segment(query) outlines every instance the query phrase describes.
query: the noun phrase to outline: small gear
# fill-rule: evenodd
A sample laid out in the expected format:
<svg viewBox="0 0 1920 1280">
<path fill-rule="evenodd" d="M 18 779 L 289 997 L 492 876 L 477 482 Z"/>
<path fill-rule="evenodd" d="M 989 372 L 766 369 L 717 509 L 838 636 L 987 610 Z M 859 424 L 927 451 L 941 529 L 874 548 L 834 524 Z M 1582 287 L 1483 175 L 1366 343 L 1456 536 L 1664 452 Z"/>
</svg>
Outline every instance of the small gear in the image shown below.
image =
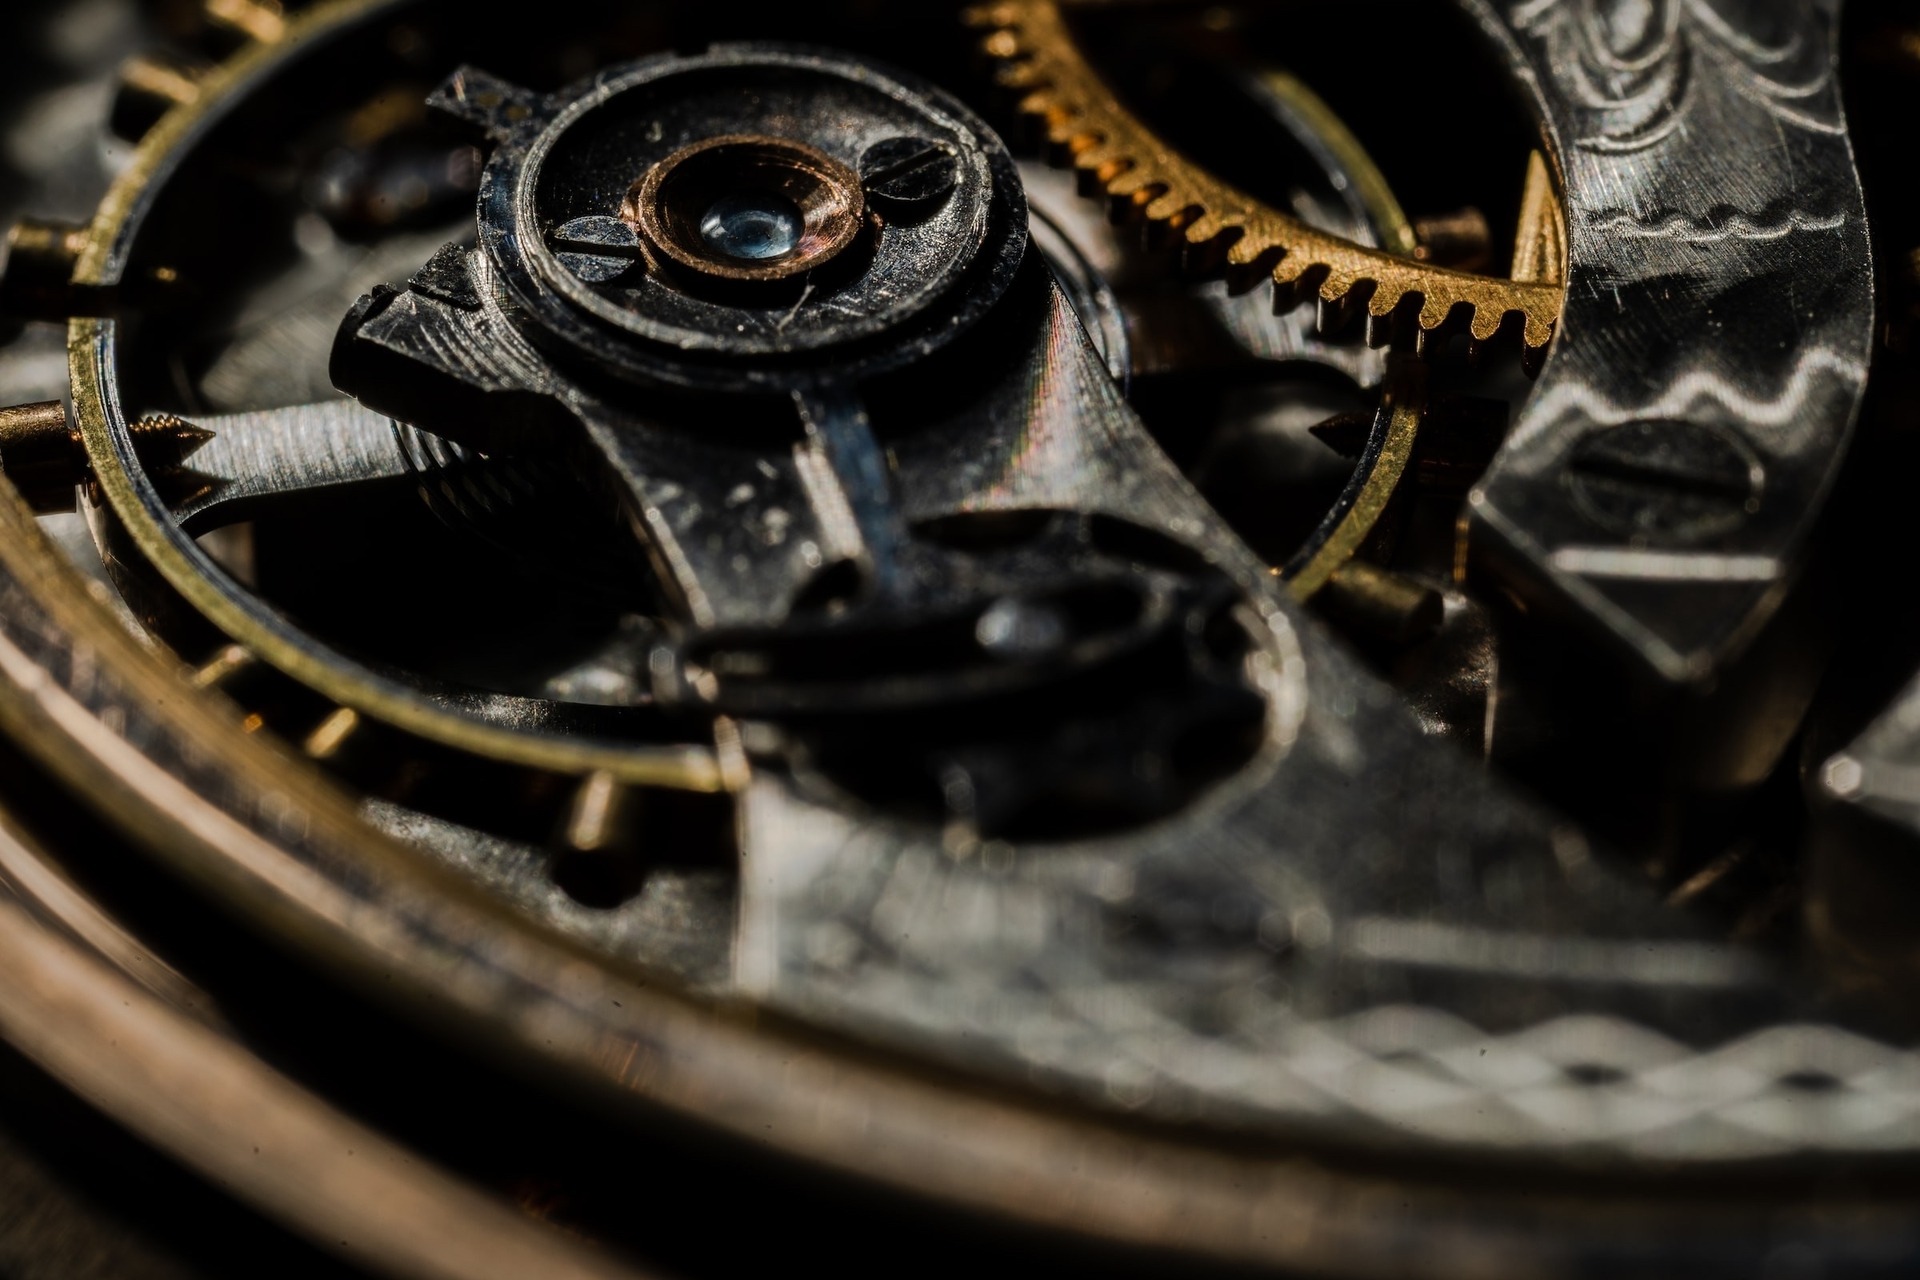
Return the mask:
<svg viewBox="0 0 1920 1280">
<path fill-rule="evenodd" d="M 1280 309 L 1316 299 L 1324 326 L 1337 327 L 1364 307 L 1369 343 L 1386 343 L 1402 318 L 1415 319 L 1420 347 L 1438 334 L 1464 328 L 1476 345 L 1491 341 L 1516 314 L 1529 367 L 1537 363 L 1552 338 L 1563 305 L 1564 232 L 1556 240 L 1551 201 L 1531 198 L 1511 280 L 1480 276 L 1368 248 L 1326 233 L 1235 189 L 1164 142 L 1122 104 L 1082 54 L 1059 0 L 1002 0 L 970 10 L 969 22 L 988 32 L 984 48 L 1001 65 L 1001 83 L 1023 94 L 1018 110 L 1042 122 L 1052 148 L 1113 201 L 1120 216 L 1135 215 L 1182 238 L 1187 261 L 1201 271 L 1225 270 L 1230 278 L 1249 282 L 1270 271 Z"/>
</svg>

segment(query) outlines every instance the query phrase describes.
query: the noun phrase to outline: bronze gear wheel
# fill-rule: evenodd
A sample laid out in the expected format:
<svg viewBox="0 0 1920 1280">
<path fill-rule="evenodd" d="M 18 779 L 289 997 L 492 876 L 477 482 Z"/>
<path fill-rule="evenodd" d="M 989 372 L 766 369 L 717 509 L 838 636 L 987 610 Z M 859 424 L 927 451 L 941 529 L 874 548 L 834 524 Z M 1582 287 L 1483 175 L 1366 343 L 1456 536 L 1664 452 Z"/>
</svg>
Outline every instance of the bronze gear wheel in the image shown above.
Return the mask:
<svg viewBox="0 0 1920 1280">
<path fill-rule="evenodd" d="M 1017 109 L 1042 123 L 1052 152 L 1114 201 L 1117 216 L 1143 218 L 1155 232 L 1179 236 L 1188 266 L 1249 283 L 1269 273 L 1276 287 L 1276 308 L 1287 309 L 1314 299 L 1327 321 L 1343 321 L 1364 305 L 1369 342 L 1386 343 L 1404 319 L 1413 322 L 1416 345 L 1464 328 L 1476 346 L 1489 342 L 1516 316 L 1529 368 L 1536 366 L 1553 336 L 1564 299 L 1565 235 L 1552 200 L 1533 196 L 1542 186 L 1532 179 L 1511 280 L 1500 280 L 1400 257 L 1328 234 L 1235 189 L 1164 142 L 1121 102 L 1082 53 L 1060 0 L 1003 0 L 970 11 L 971 24 L 988 31 L 983 48 L 1001 65 L 1000 83 L 1022 94 Z"/>
</svg>

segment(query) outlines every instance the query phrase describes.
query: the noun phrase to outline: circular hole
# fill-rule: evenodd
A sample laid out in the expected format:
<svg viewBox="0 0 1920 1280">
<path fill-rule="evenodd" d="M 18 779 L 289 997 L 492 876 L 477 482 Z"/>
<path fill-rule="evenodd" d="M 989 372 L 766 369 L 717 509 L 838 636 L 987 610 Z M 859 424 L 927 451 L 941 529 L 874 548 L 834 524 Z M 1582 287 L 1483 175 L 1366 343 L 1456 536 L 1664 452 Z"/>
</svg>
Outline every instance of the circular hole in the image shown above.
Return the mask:
<svg viewBox="0 0 1920 1280">
<path fill-rule="evenodd" d="M 849 167 L 813 147 L 788 139 L 740 135 L 708 139 L 680 150 L 654 166 L 631 190 L 622 213 L 668 260 L 703 276 L 726 281 L 771 281 L 789 279 L 827 264 L 855 242 L 865 217 L 865 201 L 859 178 Z"/>
</svg>

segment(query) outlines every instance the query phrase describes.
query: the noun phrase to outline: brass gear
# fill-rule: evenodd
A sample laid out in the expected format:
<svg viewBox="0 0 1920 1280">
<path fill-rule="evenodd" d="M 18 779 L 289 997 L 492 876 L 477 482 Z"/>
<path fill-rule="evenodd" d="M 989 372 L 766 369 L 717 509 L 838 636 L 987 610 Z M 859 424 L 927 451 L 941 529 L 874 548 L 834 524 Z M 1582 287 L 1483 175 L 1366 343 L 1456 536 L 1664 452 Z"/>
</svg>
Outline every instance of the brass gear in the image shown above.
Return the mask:
<svg viewBox="0 0 1920 1280">
<path fill-rule="evenodd" d="M 984 50 L 1000 64 L 1000 82 L 1022 94 L 1018 110 L 1043 123 L 1054 153 L 1115 202 L 1117 213 L 1143 217 L 1149 225 L 1180 236 L 1188 263 L 1203 271 L 1225 270 L 1230 278 L 1249 282 L 1270 271 L 1280 309 L 1316 300 L 1325 326 L 1341 324 L 1364 306 L 1369 342 L 1385 343 L 1403 317 L 1417 323 L 1416 342 L 1422 347 L 1437 334 L 1464 328 L 1477 346 L 1496 337 L 1511 316 L 1519 315 L 1523 346 L 1530 368 L 1543 356 L 1563 308 L 1565 239 L 1559 228 L 1557 201 L 1537 199 L 1532 178 L 1512 280 L 1505 280 L 1458 271 L 1368 248 L 1326 233 L 1235 189 L 1160 139 L 1119 100 L 1079 49 L 1059 0 L 999 0 L 968 11 L 969 24 L 988 31 Z"/>
</svg>

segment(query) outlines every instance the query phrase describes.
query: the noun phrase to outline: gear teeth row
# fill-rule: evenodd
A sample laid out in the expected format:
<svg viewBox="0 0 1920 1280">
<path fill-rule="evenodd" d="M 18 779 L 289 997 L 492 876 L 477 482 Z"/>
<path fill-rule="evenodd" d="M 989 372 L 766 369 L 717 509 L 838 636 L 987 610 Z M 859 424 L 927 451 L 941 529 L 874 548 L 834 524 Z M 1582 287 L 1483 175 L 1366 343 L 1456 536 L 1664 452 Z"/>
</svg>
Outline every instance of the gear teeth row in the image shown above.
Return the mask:
<svg viewBox="0 0 1920 1280">
<path fill-rule="evenodd" d="M 986 31 L 984 51 L 1000 65 L 999 82 L 1018 95 L 1018 111 L 1042 126 L 1051 161 L 1077 170 L 1083 190 L 1106 197 L 1117 220 L 1144 223 L 1149 244 L 1177 245 L 1186 268 L 1207 275 L 1225 275 L 1232 287 L 1246 290 L 1269 278 L 1279 311 L 1314 302 L 1321 327 L 1343 328 L 1365 315 L 1367 341 L 1382 346 L 1409 330 L 1417 348 L 1462 331 L 1476 352 L 1510 331 L 1518 335 L 1528 367 L 1536 370 L 1555 331 L 1565 292 L 1558 282 L 1501 280 L 1405 259 L 1323 233 L 1238 191 L 1200 168 L 1158 138 L 1113 96 L 1077 48 L 1057 0 L 1002 0 L 970 10 L 968 23 Z"/>
</svg>

